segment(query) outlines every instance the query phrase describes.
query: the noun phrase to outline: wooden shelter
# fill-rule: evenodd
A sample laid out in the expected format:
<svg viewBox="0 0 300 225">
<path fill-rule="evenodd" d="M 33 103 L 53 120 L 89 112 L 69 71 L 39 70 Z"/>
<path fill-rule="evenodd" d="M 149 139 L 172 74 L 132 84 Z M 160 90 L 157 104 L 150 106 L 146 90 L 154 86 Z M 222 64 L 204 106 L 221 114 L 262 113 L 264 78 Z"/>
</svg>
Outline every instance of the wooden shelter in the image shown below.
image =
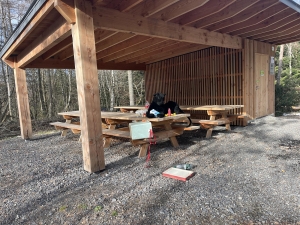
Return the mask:
<svg viewBox="0 0 300 225">
<path fill-rule="evenodd" d="M 75 68 L 82 130 L 82 141 L 84 169 L 92 173 L 105 168 L 102 134 L 97 69 L 129 70 L 146 70 L 146 98 L 150 99 L 153 93 L 159 91 L 165 91 L 169 99 L 173 99 L 182 104 L 196 105 L 209 104 L 241 104 L 245 106 L 242 113 L 248 114 L 253 118 L 274 113 L 274 78 L 272 58 L 275 53 L 276 45 L 300 40 L 300 6 L 292 0 L 91 0 L 35 0 L 12 35 L 5 44 L 0 53 L 0 57 L 14 70 L 20 121 L 21 134 L 24 139 L 31 138 L 32 132 L 25 69 L 30 68 Z"/>
</svg>

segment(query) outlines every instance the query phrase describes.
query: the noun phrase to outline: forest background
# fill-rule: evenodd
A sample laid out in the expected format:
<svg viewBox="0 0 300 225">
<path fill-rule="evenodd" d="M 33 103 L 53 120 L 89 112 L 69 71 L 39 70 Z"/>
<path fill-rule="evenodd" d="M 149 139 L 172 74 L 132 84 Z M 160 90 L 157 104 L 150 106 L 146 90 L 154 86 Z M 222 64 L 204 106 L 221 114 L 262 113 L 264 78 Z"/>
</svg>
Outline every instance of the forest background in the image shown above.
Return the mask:
<svg viewBox="0 0 300 225">
<path fill-rule="evenodd" d="M 76 78 L 74 70 L 66 69 L 27 69 L 26 72 L 31 116 L 34 125 L 44 121 L 46 123 L 50 120 L 56 118 L 58 112 L 64 111 L 77 110 L 78 106 L 76 84 Z M 300 104 L 300 42 L 296 42 L 283 45 L 277 46 L 275 62 L 276 66 L 275 110 L 277 115 L 291 111 L 291 106 Z M 121 71 L 99 70 L 98 73 L 102 110 L 112 110 L 115 105 L 144 104 L 145 99 L 144 75 L 143 71 Z M 19 122 L 13 70 L 0 59 L 0 127 L 4 130 L 10 130 L 17 127 Z M 32 0 L 0 0 L 0 49 L 1 49 L 16 27 L 31 4 Z"/>
</svg>

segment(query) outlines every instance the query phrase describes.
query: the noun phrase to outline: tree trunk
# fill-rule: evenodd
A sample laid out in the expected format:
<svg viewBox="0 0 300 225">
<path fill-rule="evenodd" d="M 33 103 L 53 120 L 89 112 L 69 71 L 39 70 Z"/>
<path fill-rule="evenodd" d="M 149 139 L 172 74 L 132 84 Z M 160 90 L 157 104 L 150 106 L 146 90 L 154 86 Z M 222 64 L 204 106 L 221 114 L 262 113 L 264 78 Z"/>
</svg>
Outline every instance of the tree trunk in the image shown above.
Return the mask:
<svg viewBox="0 0 300 225">
<path fill-rule="evenodd" d="M 288 47 L 289 61 L 289 74 L 291 77 L 292 73 L 292 43 L 290 43 L 289 45 L 288 43 Z"/>
<path fill-rule="evenodd" d="M 48 82 L 49 92 L 49 99 L 48 114 L 49 118 L 52 118 L 53 112 L 53 104 L 52 91 L 52 87 L 51 76 L 50 69 L 47 69 Z"/>
<path fill-rule="evenodd" d="M 134 93 L 133 86 L 132 71 L 130 70 L 128 70 L 128 77 L 129 93 L 130 105 L 134 105 Z"/>
<path fill-rule="evenodd" d="M 282 45 L 284 44 L 280 45 L 279 60 L 278 71 L 277 80 L 277 84 L 280 85 L 281 74 L 282 70 L 282 63 L 283 59 L 284 45 Z"/>
<path fill-rule="evenodd" d="M 114 93 L 114 85 L 115 87 L 114 78 L 114 70 L 111 70 L 111 83 L 109 88 L 110 94 L 110 111 L 113 111 L 114 107 L 114 102 L 115 98 Z"/>
<path fill-rule="evenodd" d="M 72 84 L 71 85 L 72 70 L 69 70 L 68 75 L 68 84 L 69 82 L 68 89 L 69 87 L 68 93 L 68 97 L 65 108 L 65 110 L 66 112 L 69 108 L 71 100 Z"/>
<path fill-rule="evenodd" d="M 41 71 L 42 70 L 38 69 L 38 81 L 39 93 L 41 105 L 42 113 L 44 116 L 47 112 L 47 109 L 44 98 L 44 94 L 42 86 L 42 76 Z"/>
</svg>

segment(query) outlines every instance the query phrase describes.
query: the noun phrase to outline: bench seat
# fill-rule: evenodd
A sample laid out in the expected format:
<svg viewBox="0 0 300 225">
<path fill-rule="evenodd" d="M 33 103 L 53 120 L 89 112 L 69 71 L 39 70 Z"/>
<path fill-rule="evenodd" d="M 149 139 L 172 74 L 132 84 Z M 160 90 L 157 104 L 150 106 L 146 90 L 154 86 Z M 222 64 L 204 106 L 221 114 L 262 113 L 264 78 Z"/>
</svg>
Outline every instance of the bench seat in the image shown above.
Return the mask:
<svg viewBox="0 0 300 225">
<path fill-rule="evenodd" d="M 130 136 L 130 132 L 128 131 L 116 129 L 102 129 L 102 132 L 104 136 L 112 136 L 126 138 L 131 138 Z"/>
<path fill-rule="evenodd" d="M 53 122 L 49 124 L 55 126 L 56 129 L 59 130 L 71 129 L 73 133 L 80 133 L 81 129 L 81 128 L 80 124 L 75 123 L 71 123 L 57 122 Z"/>
<path fill-rule="evenodd" d="M 226 123 L 226 120 L 222 119 L 218 119 L 216 120 L 199 120 L 198 122 L 201 124 L 213 125 L 217 126 L 218 125 L 222 125 Z"/>
</svg>

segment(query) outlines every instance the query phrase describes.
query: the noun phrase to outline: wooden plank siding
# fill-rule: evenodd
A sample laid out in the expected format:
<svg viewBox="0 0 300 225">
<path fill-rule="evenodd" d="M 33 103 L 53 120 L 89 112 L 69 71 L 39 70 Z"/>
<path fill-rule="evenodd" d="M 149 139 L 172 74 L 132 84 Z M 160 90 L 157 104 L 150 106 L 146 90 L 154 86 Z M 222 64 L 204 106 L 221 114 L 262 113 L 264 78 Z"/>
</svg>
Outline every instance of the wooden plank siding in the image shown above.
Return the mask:
<svg viewBox="0 0 300 225">
<path fill-rule="evenodd" d="M 274 113 L 274 76 L 269 74 L 269 65 L 270 57 L 276 53 L 272 49 L 272 45 L 251 40 L 244 39 L 244 49 L 233 49 L 218 47 L 213 47 L 186 54 L 150 64 L 147 65 L 145 78 L 146 94 L 146 100 L 151 101 L 154 93 L 161 92 L 166 94 L 166 101 L 172 100 L 177 102 L 181 105 L 222 105 L 226 104 L 231 105 L 244 105 L 244 109 L 238 109 L 232 110 L 231 114 L 248 114 L 251 119 Z M 192 118 L 209 119 L 205 111 L 190 111 Z M 260 80 L 261 85 L 258 93 L 256 83 L 258 75 L 265 78 Z M 245 121 L 239 120 L 233 125 L 246 125 Z M 264 72 L 264 77 L 259 73 L 262 69 Z"/>
</svg>

